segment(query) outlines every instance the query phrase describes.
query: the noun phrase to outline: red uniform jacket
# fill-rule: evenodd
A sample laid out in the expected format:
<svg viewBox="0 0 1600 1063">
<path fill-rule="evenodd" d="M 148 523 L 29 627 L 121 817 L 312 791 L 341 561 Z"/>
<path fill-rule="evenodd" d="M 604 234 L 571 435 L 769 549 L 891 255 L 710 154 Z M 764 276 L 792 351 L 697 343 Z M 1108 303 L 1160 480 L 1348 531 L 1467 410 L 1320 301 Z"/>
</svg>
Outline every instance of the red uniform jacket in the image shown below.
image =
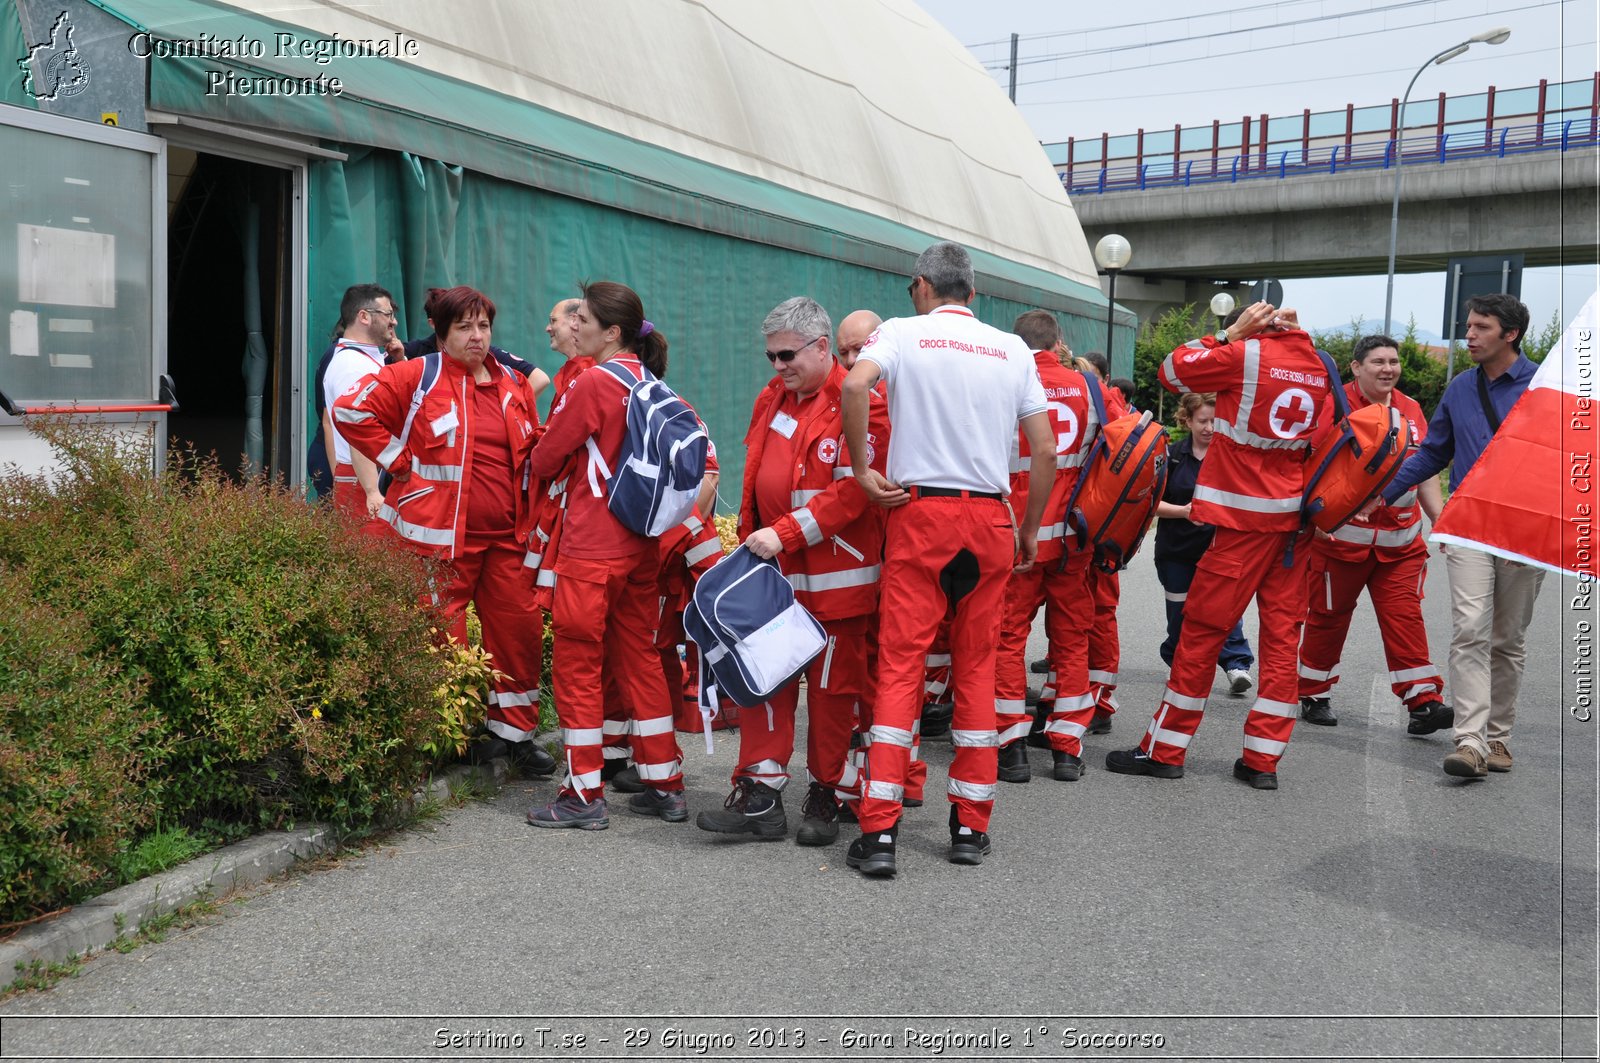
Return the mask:
<svg viewBox="0 0 1600 1063">
<path fill-rule="evenodd" d="M 351 445 L 395 476 L 380 514 L 408 544 L 419 551 L 453 558 L 465 536 L 467 509 L 464 500 L 472 485 L 472 379 L 464 366 L 449 355 L 440 355 L 440 373 L 418 408 L 405 441 L 400 436 L 427 359 L 417 358 L 387 365 L 336 399 L 334 416 L 340 431 Z M 516 502 L 515 525 L 518 542 L 528 534 L 528 460 L 538 434 L 538 417 L 533 390 L 524 376 L 489 357 L 484 361 L 498 388 L 512 453 L 513 468 L 520 470 L 520 481 L 513 485 Z"/>
<path fill-rule="evenodd" d="M 779 565 L 794 587 L 798 601 L 822 621 L 867 615 L 876 611 L 883 542 L 884 517 L 854 479 L 853 456 L 849 454 L 843 433 L 841 393 L 846 370 L 837 362 L 791 438 L 797 463 L 791 473 L 792 511 L 780 514 L 756 513 L 756 482 L 771 423 L 787 391 L 776 376 L 757 397 L 745 442 L 747 448 L 739 526 L 741 540 L 762 526 L 776 529 L 784 546 Z M 888 450 L 887 404 L 879 393 L 869 394 L 868 464 L 882 474 Z"/>
<path fill-rule="evenodd" d="M 1063 552 L 1066 505 L 1077 481 L 1084 458 L 1100 427 L 1083 374 L 1065 366 L 1053 351 L 1036 351 L 1034 357 L 1048 402 L 1048 416 L 1056 441 L 1056 474 L 1041 522 L 1038 538 L 1038 564 L 1057 560 Z M 1025 433 L 1019 429 L 1017 446 L 1012 457 L 1009 500 L 1015 518 L 1019 520 L 1027 508 L 1031 475 L 1031 451 Z M 1108 407 L 1107 416 L 1114 419 L 1122 408 L 1116 392 L 1103 388 Z M 1115 410 L 1111 403 L 1120 403 Z"/>
<path fill-rule="evenodd" d="M 1277 532 L 1298 530 L 1304 481 L 1304 462 L 1319 409 L 1328 396 L 1331 382 L 1305 331 L 1272 332 L 1222 345 L 1209 336 L 1175 349 L 1160 368 L 1160 383 L 1173 392 L 1216 392 L 1216 441 L 1200 472 L 1191 510 L 1194 521 L 1245 531 Z"/>
</svg>

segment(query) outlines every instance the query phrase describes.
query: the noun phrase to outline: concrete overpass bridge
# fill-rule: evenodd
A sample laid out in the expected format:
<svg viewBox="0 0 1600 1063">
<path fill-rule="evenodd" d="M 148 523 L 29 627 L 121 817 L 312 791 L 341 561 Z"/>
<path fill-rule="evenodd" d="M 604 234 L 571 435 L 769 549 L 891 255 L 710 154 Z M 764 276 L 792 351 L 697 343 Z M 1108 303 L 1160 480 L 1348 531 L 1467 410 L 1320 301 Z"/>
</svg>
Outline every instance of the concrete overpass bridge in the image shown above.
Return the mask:
<svg viewBox="0 0 1600 1063">
<path fill-rule="evenodd" d="M 1131 242 L 1135 257 L 1119 279 L 1117 299 L 1147 320 L 1178 304 L 1207 301 L 1219 288 L 1234 290 L 1258 279 L 1382 274 L 1386 269 L 1395 166 L 1405 166 L 1396 272 L 1443 271 L 1450 256 L 1521 252 L 1527 266 L 1594 263 L 1600 250 L 1600 80 L 1594 79 L 1499 94 L 1535 100 L 1533 113 L 1496 114 L 1495 92 L 1451 100 L 1442 96 L 1434 122 L 1400 130 L 1396 100 L 1389 128 L 1360 128 L 1356 110 L 1297 116 L 1294 137 L 1252 140 L 1251 129 L 1284 131 L 1283 119 L 1243 120 L 1243 140 L 1224 152 L 1224 129 L 1214 122 L 1207 147 L 1197 148 L 1181 128 L 1157 136 L 1136 135 L 1132 160 L 1115 156 L 1117 137 L 1088 142 L 1102 150 L 1096 165 L 1086 165 L 1080 144 L 1049 145 L 1090 242 L 1116 231 Z M 1342 118 L 1344 129 L 1330 134 L 1328 118 Z M 1408 117 L 1429 109 L 1426 101 L 1406 108 Z M 1450 114 L 1477 114 L 1476 118 L 1451 123 Z"/>
</svg>

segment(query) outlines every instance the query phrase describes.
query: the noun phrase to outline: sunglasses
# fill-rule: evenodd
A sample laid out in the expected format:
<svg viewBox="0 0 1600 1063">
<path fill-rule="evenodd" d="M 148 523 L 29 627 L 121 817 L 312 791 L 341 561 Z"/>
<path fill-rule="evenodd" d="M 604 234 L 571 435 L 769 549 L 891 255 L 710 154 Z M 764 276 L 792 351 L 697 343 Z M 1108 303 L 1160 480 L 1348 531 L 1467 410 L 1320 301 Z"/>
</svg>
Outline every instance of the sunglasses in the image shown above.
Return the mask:
<svg viewBox="0 0 1600 1063">
<path fill-rule="evenodd" d="M 796 349 L 764 352 L 770 363 L 775 364 L 781 361 L 786 364 L 790 363 L 799 353 L 825 337 L 819 335 Z"/>
</svg>

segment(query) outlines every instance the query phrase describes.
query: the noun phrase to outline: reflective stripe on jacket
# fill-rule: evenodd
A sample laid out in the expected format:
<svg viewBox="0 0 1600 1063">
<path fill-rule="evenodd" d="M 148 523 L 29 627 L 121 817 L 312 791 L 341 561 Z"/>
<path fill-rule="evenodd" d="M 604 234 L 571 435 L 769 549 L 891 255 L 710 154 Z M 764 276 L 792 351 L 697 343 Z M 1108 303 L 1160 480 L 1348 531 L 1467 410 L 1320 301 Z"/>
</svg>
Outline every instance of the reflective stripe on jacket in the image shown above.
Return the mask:
<svg viewBox="0 0 1600 1063">
<path fill-rule="evenodd" d="M 379 515 L 415 550 L 453 559 L 466 534 L 467 507 L 462 494 L 471 489 L 472 389 L 476 386 L 466 367 L 450 356 L 440 355 L 440 373 L 422 400 L 405 439 L 400 438 L 426 363 L 422 357 L 386 366 L 353 392 L 337 398 L 334 412 L 340 431 L 353 446 L 394 476 Z M 521 541 L 527 533 L 528 458 L 540 429 L 533 390 L 525 377 L 490 358 L 484 362 L 497 388 L 518 481 L 514 486 L 516 540 Z"/>
<path fill-rule="evenodd" d="M 791 474 L 791 510 L 783 514 L 757 514 L 755 487 L 771 421 L 787 392 L 776 376 L 757 397 L 745 442 L 747 448 L 738 533 L 741 540 L 762 526 L 777 530 L 784 550 L 777 560 L 800 602 L 821 621 L 871 614 L 876 611 L 884 532 L 884 511 L 872 504 L 856 480 L 843 429 L 841 394 L 846 371 L 837 361 L 792 437 L 793 452 L 798 460 Z M 885 399 L 875 390 L 869 393 L 868 454 L 864 456 L 869 466 L 882 474 L 886 463 L 890 430 Z"/>
</svg>

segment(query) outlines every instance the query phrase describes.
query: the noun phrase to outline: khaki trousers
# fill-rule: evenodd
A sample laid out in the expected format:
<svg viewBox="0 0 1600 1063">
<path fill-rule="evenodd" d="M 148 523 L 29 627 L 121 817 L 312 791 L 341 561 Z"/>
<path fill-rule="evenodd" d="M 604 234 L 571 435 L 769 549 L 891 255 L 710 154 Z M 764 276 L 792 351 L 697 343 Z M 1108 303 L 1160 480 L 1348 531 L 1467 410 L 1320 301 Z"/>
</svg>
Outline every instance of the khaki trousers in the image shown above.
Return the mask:
<svg viewBox="0 0 1600 1063">
<path fill-rule="evenodd" d="M 1451 591 L 1452 637 L 1449 653 L 1449 672 L 1454 701 L 1456 744 L 1469 743 L 1487 756 L 1487 741 L 1510 738 L 1525 658 L 1525 636 L 1544 577 L 1545 570 L 1508 561 L 1476 549 L 1453 545 L 1444 552 Z"/>
</svg>

